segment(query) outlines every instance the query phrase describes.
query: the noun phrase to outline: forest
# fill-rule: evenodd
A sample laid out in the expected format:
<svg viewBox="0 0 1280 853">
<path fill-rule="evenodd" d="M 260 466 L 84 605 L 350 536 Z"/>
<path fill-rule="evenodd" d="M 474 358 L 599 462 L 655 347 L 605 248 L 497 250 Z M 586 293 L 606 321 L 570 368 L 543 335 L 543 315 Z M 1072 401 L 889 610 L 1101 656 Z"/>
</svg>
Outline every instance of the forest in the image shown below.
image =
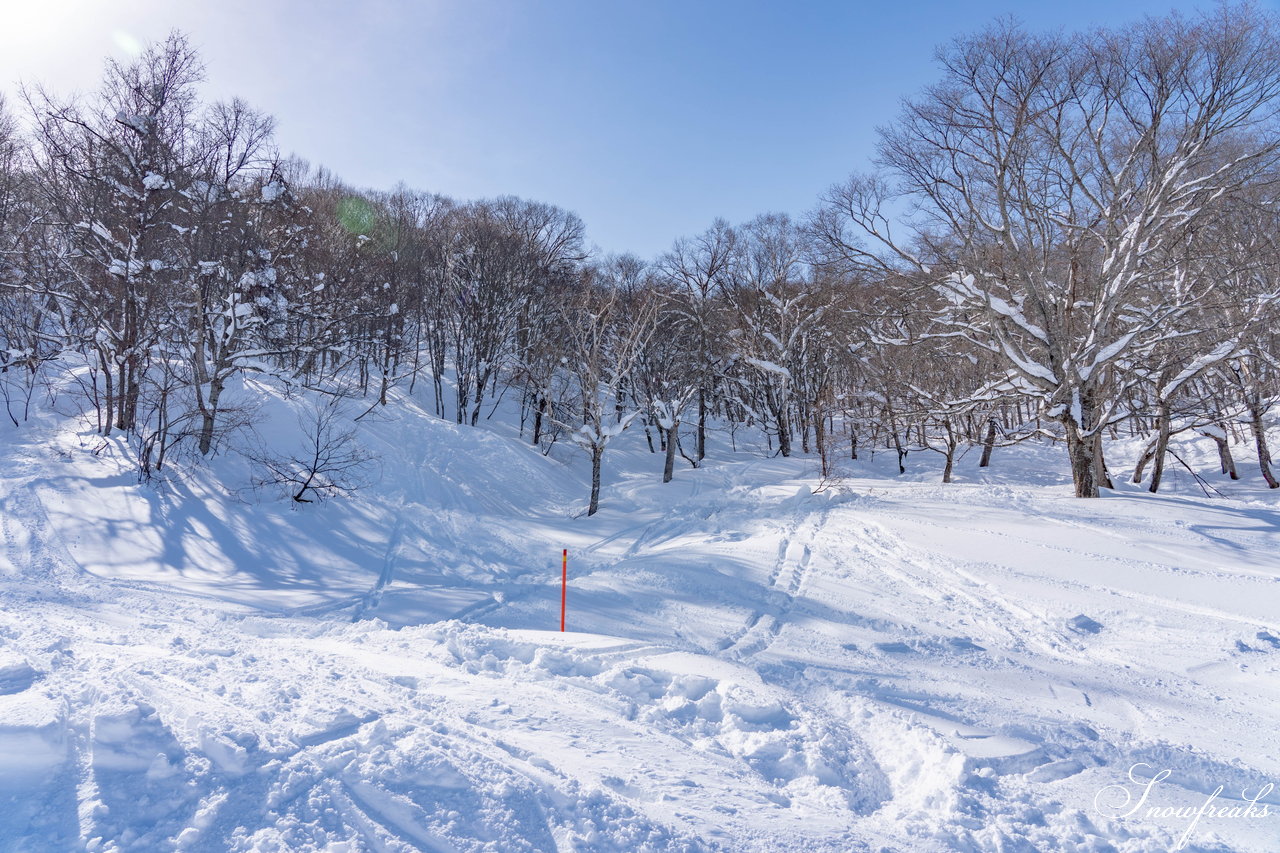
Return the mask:
<svg viewBox="0 0 1280 853">
<path fill-rule="evenodd" d="M 465 201 L 414 189 L 364 190 L 275 147 L 272 119 L 241 100 L 207 103 L 199 94 L 206 70 L 187 36 L 177 32 L 130 61 L 108 60 L 97 92 L 75 99 L 32 85 L 0 108 L 0 388 L 5 418 L 18 428 L 41 407 L 81 417 L 102 437 L 124 434 L 144 481 L 177 460 L 237 451 L 254 416 L 238 387 L 250 374 L 356 403 L 356 414 L 395 404 L 395 390 L 426 391 L 439 418 L 470 426 L 492 416 L 500 399 L 519 400 L 521 435 L 546 452 L 558 441 L 578 445 L 594 463 L 589 513 L 597 510 L 608 444 L 625 429 L 642 430 L 664 482 L 708 455 L 708 429 L 755 433 L 778 455 L 812 454 L 827 478 L 864 453 L 894 453 L 903 472 L 910 453 L 941 453 L 947 482 L 958 454 L 980 449 L 984 467 L 997 449 L 1023 440 L 1061 443 L 1078 497 L 1097 497 L 1120 468 L 1158 490 L 1178 433 L 1216 443 L 1223 473 L 1277 482 L 1265 430 L 1280 393 L 1276 324 L 1280 303 L 1280 37 L 1275 16 L 1250 5 L 1220 5 L 1198 16 L 1150 18 L 1122 28 L 1045 35 L 1004 20 L 940 48 L 938 82 L 905 100 L 899 119 L 881 130 L 875 163 L 830 187 L 805 214 L 764 213 L 742 224 L 716 220 L 654 259 L 592 251 L 579 216 L 549 203 L 509 197 Z M 343 488 L 320 464 L 292 468 L 264 458 L 264 474 L 294 484 L 298 502 Z M 317 415 L 311 456 L 341 459 L 343 428 Z M 1144 436 L 1140 459 L 1107 459 L 1107 441 Z"/>
</svg>

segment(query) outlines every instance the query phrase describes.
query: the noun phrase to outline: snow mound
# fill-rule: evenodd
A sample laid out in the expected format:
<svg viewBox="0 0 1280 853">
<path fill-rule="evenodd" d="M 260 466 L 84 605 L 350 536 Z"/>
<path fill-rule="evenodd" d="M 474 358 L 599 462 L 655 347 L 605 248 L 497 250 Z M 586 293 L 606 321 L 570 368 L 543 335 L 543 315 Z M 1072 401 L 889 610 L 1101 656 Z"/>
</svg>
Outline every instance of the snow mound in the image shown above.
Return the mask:
<svg viewBox="0 0 1280 853">
<path fill-rule="evenodd" d="M 1226 498 L 1119 490 L 1100 501 L 1074 501 L 1059 451 L 1033 446 L 1003 451 L 991 469 L 962 458 L 949 488 L 924 469 L 897 478 L 894 454 L 863 460 L 818 495 L 815 463 L 712 445 L 706 464 L 660 483 L 661 464 L 636 427 L 611 446 L 601 513 L 584 518 L 588 460 L 560 444 L 546 457 L 509 430 L 444 423 L 408 399 L 357 422 L 359 444 L 380 460 L 367 488 L 350 498 L 300 507 L 251 488 L 252 462 L 229 452 L 140 485 L 122 440 L 91 440 L 58 422 L 7 432 L 0 453 L 0 848 L 29 851 L 96 850 L 828 851 L 1172 850 L 1186 821 L 1099 811 L 1097 794 L 1161 777 L 1150 797 L 1160 808 L 1198 807 L 1212 791 L 1236 805 L 1280 774 L 1280 743 L 1269 715 L 1280 701 L 1280 496 L 1241 484 Z M 310 400 L 250 383 L 237 390 L 257 402 L 261 443 L 285 451 Z M 1271 853 L 1275 822 L 1204 818 L 1188 848 Z M 568 633 L 558 632 L 561 549 L 569 549 Z"/>
<path fill-rule="evenodd" d="M 0 649 L 0 695 L 19 693 L 30 688 L 38 676 L 37 672 L 26 659 L 11 652 Z"/>
</svg>

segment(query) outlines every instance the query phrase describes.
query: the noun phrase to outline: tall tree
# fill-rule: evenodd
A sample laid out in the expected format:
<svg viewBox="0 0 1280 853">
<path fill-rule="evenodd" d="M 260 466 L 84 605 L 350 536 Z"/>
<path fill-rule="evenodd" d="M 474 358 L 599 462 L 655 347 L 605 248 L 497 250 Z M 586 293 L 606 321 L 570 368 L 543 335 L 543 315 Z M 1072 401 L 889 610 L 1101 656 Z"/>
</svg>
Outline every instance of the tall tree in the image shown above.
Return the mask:
<svg viewBox="0 0 1280 853">
<path fill-rule="evenodd" d="M 658 274 L 681 296 L 677 308 L 688 330 L 688 337 L 695 349 L 698 376 L 696 436 L 694 458 L 697 464 L 705 458 L 707 425 L 720 376 L 725 364 L 724 353 L 717 338 L 720 309 L 718 299 L 730 273 L 737 240 L 736 232 L 723 219 L 718 219 L 705 232 L 692 239 L 678 239 L 672 249 L 657 261 Z"/>
<path fill-rule="evenodd" d="M 182 265 L 175 248 L 174 209 L 192 192 L 200 156 L 194 133 L 195 87 L 204 73 L 197 55 L 184 36 L 175 33 L 161 44 L 151 46 L 129 65 L 109 59 L 102 89 L 88 107 L 57 101 L 39 91 L 28 98 L 36 119 L 38 185 L 63 232 L 67 281 L 56 297 L 71 301 L 76 312 L 90 319 L 90 345 L 95 352 L 104 381 L 102 433 L 134 428 L 140 393 Z"/>
<path fill-rule="evenodd" d="M 1170 246 L 1209 217 L 1215 204 L 1273 169 L 1280 146 L 1274 127 L 1280 103 L 1280 43 L 1274 17 L 1253 7 L 1223 5 L 1194 18 L 1153 18 L 1131 27 L 1077 36 L 1036 36 L 1006 22 L 957 41 L 940 52 L 944 79 L 907 104 L 903 117 L 881 135 L 880 157 L 890 177 L 853 180 L 828 192 L 818 223 L 820 234 L 850 260 L 870 268 L 912 268 L 929 276 L 937 298 L 940 329 L 992 352 L 1064 431 L 1077 495 L 1096 498 L 1102 475 L 1100 430 L 1120 414 L 1125 357 L 1151 349 L 1174 332 L 1177 319 L 1208 298 L 1216 283 L 1187 275 Z M 915 209 L 905 241 L 891 233 L 889 203 Z"/>
</svg>

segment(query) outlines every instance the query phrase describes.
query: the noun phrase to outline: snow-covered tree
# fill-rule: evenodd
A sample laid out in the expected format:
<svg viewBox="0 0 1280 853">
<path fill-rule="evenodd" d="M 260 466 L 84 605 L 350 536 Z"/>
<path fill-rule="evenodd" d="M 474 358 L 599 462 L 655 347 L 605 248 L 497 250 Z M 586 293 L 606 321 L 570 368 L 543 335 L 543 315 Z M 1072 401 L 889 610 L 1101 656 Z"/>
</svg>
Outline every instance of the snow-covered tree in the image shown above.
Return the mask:
<svg viewBox="0 0 1280 853">
<path fill-rule="evenodd" d="M 245 369 L 262 370 L 266 347 L 257 331 L 280 299 L 272 250 L 272 230 L 261 208 L 284 201 L 286 186 L 272 171 L 271 121 L 237 100 L 212 106 L 199 129 L 202 160 L 177 209 L 183 213 L 171 225 L 181 233 L 184 256 L 179 283 L 182 315 L 172 318 L 176 338 L 182 343 L 191 373 L 189 380 L 199 421 L 197 437 L 199 452 L 207 455 L 212 448 L 227 381 Z"/>
<path fill-rule="evenodd" d="M 195 87 L 204 73 L 198 57 L 182 35 L 173 33 L 165 42 L 149 47 L 131 64 L 108 61 L 101 91 L 88 105 L 56 101 L 41 91 L 28 95 L 36 124 L 36 181 L 60 233 L 65 280 L 53 283 L 54 298 L 67 303 L 67 310 L 89 319 L 85 344 L 94 351 L 103 379 L 101 430 L 134 428 L 140 394 L 158 342 L 162 339 L 182 265 L 176 251 L 174 212 L 191 191 L 201 153 L 194 134 Z"/>
<path fill-rule="evenodd" d="M 573 441 L 590 455 L 592 468 L 588 515 L 594 515 L 599 508 L 602 462 L 607 446 L 627 428 L 639 413 L 638 409 L 619 406 L 619 391 L 628 381 L 654 328 L 655 302 L 647 292 L 629 293 L 608 278 L 606 269 L 588 270 L 585 285 L 562 304 L 560 332 L 564 346 L 564 369 L 572 377 L 579 424 L 562 424 L 572 435 Z"/>
<path fill-rule="evenodd" d="M 715 394 L 728 359 L 718 335 L 722 330 L 723 309 L 718 300 L 730 274 L 737 240 L 736 232 L 726 221 L 718 219 L 706 231 L 692 239 L 678 238 L 671 250 L 657 260 L 656 274 L 679 298 L 672 303 L 672 309 L 678 312 L 686 330 L 685 334 L 696 356 L 698 387 L 696 396 L 697 408 L 694 460 L 698 464 L 705 458 L 707 425 L 713 406 Z"/>
<path fill-rule="evenodd" d="M 1216 205 L 1275 167 L 1280 139 L 1272 130 L 1280 104 L 1280 50 L 1274 18 L 1250 6 L 1222 6 L 1193 18 L 1152 18 L 1132 27 L 1083 35 L 1033 35 L 1008 22 L 958 40 L 940 52 L 944 79 L 908 103 L 903 117 L 883 134 L 879 151 L 887 177 L 855 178 L 829 192 L 816 224 L 825 241 L 852 262 L 880 272 L 907 267 L 928 276 L 936 294 L 938 332 L 959 337 L 998 356 L 1008 377 L 1022 384 L 1064 431 L 1078 496 L 1097 497 L 1101 470 L 1100 431 L 1123 413 L 1124 360 L 1169 338 L 1181 317 L 1209 298 L 1216 282 L 1187 275 L 1170 247 L 1211 216 Z M 890 208 L 906 209 L 908 236 L 899 238 L 891 225 Z"/>
</svg>

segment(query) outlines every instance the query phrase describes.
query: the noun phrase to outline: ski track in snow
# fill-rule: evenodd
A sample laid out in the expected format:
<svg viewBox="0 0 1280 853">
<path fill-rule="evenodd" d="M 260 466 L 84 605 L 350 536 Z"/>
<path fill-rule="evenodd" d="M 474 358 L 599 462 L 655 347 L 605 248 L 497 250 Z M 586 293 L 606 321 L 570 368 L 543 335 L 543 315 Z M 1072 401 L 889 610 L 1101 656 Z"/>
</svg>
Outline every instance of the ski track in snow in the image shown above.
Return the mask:
<svg viewBox="0 0 1280 853">
<path fill-rule="evenodd" d="M 1175 501 L 1127 497 L 1085 510 L 1037 487 L 953 488 L 872 479 L 813 496 L 798 464 L 743 455 L 681 471 L 667 488 L 656 482 L 648 454 L 623 455 L 600 517 L 575 519 L 568 488 L 538 502 L 525 490 L 501 500 L 473 482 L 479 464 L 552 471 L 557 466 L 502 438 L 428 421 L 436 443 L 455 435 L 486 458 L 464 466 L 462 454 L 372 433 L 402 469 L 375 525 L 336 503 L 323 509 L 365 529 L 366 570 L 315 603 L 291 604 L 266 567 L 209 566 L 150 581 L 136 569 L 117 577 L 95 549 L 95 529 L 75 527 L 73 479 L 97 477 L 135 503 L 147 495 L 100 459 L 66 460 L 16 433 L 0 473 L 0 850 L 1079 850 L 1170 850 L 1184 826 L 1175 821 L 1107 819 L 1093 811 L 1093 796 L 1139 762 L 1176 771 L 1162 804 L 1196 805 L 1220 783 L 1230 791 L 1280 778 L 1280 747 L 1268 715 L 1280 696 L 1280 628 L 1220 599 L 1200 605 L 1185 599 L 1216 584 L 1234 584 L 1274 603 L 1280 571 L 1266 555 L 1268 508 L 1241 510 L 1238 532 L 1196 532 L 1197 512 Z M 543 631 L 558 604 L 557 577 L 504 561 L 517 553 L 555 553 L 570 542 L 572 633 Z M 1280 817 L 1269 824 L 1222 821 L 1206 826 L 1193 849 L 1270 851 Z M 455 542 L 499 568 L 487 584 L 435 568 Z M 420 624 L 397 615 L 458 589 L 458 606 Z M 527 512 L 528 524 L 487 544 L 514 506 Z M 1191 585 L 1139 590 L 1149 576 Z M 129 548 L 124 516 L 112 541 Z M 474 516 L 468 541 L 457 518 Z"/>
<path fill-rule="evenodd" d="M 779 634 L 786 619 L 790 616 L 809 570 L 814 542 L 822 531 L 826 513 L 821 511 L 816 517 L 802 518 L 800 512 L 788 525 L 779 544 L 777 558 L 768 580 L 764 594 L 765 602 L 772 610 L 758 610 L 753 613 L 742 630 L 716 644 L 716 648 L 737 661 L 745 662 L 765 651 Z"/>
</svg>

